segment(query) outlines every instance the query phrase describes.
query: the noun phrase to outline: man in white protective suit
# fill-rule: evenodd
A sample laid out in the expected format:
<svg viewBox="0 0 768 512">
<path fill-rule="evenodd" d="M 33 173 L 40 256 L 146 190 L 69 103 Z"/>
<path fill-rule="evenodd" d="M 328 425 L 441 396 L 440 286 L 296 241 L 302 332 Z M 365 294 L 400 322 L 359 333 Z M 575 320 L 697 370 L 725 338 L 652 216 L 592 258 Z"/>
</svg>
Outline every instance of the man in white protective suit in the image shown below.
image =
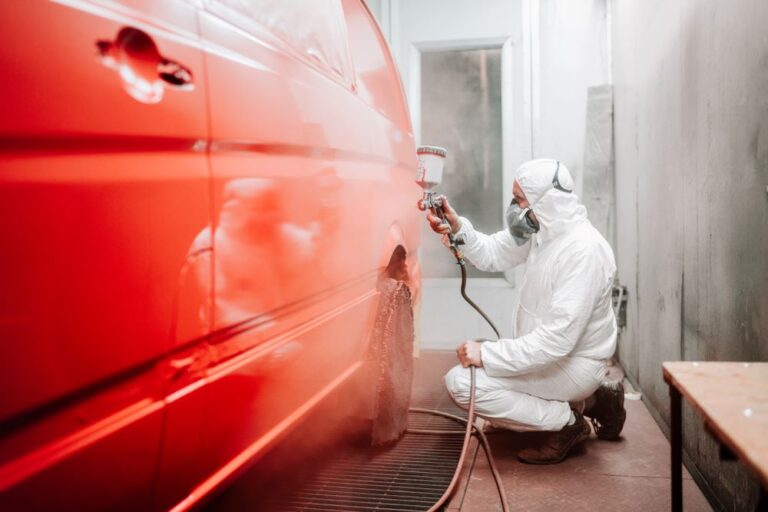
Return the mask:
<svg viewBox="0 0 768 512">
<path fill-rule="evenodd" d="M 621 385 L 602 385 L 607 362 L 615 352 L 617 329 L 612 304 L 612 287 L 616 268 L 612 248 L 587 219 L 587 211 L 573 192 L 573 179 L 565 166 L 556 160 L 540 159 L 525 163 L 517 171 L 513 186 L 514 198 L 506 213 L 508 229 L 489 235 L 478 232 L 444 200 L 446 223 L 430 213 L 427 217 L 432 229 L 447 238 L 448 231 L 465 239 L 462 252 L 469 261 L 482 271 L 500 271 L 526 264 L 517 306 L 514 311 L 513 336 L 494 342 L 465 341 L 456 349 L 460 363 L 445 375 L 445 383 L 454 401 L 466 409 L 470 398 L 470 365 L 476 365 L 476 412 L 494 426 L 519 431 L 548 431 L 540 445 L 522 450 L 517 457 L 525 463 L 546 464 L 563 461 L 572 448 L 589 437 L 591 430 L 584 416 L 589 416 L 599 439 L 617 440 L 625 420 L 623 389 Z"/>
</svg>

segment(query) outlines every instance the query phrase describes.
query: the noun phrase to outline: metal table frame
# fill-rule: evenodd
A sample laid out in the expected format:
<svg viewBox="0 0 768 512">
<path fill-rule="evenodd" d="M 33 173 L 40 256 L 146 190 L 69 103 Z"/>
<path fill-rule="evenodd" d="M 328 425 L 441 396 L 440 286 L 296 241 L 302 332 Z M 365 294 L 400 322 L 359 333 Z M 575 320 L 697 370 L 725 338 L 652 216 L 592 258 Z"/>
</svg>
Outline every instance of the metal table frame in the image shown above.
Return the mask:
<svg viewBox="0 0 768 512">
<path fill-rule="evenodd" d="M 669 376 L 665 367 L 664 372 L 664 380 L 669 385 L 670 408 L 670 424 L 671 496 L 671 511 L 676 512 L 683 512 L 683 447 L 682 404 L 683 395 Z M 715 430 L 707 427 L 707 419 L 703 418 L 708 432 L 717 442 L 720 448 L 720 459 L 737 460 L 736 456 L 720 437 Z M 757 504 L 756 511 L 768 511 L 768 493 L 765 486 L 760 485 L 760 497 Z M 704 417 L 695 407 L 698 415 Z"/>
</svg>

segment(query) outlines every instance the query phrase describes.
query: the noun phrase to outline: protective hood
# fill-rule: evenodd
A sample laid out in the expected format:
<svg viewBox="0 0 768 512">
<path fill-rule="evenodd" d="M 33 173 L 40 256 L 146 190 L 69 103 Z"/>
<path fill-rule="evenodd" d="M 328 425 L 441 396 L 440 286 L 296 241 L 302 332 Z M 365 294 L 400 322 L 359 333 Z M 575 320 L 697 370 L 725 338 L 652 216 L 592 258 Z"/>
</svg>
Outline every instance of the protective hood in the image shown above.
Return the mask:
<svg viewBox="0 0 768 512">
<path fill-rule="evenodd" d="M 517 170 L 516 178 L 530 204 L 531 208 L 535 214 L 540 226 L 540 232 L 535 235 L 540 241 L 545 241 L 572 229 L 578 224 L 587 220 L 587 211 L 573 191 L 574 185 L 572 176 L 564 164 L 553 159 L 539 159 L 530 161 L 524 164 Z"/>
</svg>

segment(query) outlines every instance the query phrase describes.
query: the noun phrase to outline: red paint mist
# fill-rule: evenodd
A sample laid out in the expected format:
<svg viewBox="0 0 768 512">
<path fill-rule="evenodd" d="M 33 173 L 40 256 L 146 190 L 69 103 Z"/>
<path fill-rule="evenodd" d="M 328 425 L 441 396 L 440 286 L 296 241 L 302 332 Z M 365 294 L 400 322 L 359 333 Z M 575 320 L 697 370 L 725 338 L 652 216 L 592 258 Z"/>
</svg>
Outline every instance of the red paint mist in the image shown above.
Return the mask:
<svg viewBox="0 0 768 512">
<path fill-rule="evenodd" d="M 226 7 L 227 1 L 158 0 L 154 2 L 61 0 L 52 2 L 3 2 L 0 6 L 4 42 L 0 50 L 0 228 L 2 232 L 0 322 L 0 509 L 133 510 L 187 508 L 264 451 L 325 395 L 358 372 L 375 305 L 377 276 L 398 244 L 407 250 L 412 291 L 418 295 L 419 273 L 417 258 L 420 216 L 413 206 L 421 193 L 413 183 L 416 164 L 413 140 L 398 74 L 375 23 L 360 0 L 345 0 L 332 36 L 320 41 L 348 60 L 336 74 L 268 30 Z"/>
</svg>

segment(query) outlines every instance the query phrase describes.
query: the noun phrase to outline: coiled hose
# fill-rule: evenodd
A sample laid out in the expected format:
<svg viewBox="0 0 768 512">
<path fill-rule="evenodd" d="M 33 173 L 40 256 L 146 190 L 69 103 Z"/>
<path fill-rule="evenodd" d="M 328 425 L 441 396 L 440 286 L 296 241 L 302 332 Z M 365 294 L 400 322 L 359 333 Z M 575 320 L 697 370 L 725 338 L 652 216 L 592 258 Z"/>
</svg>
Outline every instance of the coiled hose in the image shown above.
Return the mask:
<svg viewBox="0 0 768 512">
<path fill-rule="evenodd" d="M 464 464 L 469 445 L 469 441 L 472 434 L 476 434 L 487 458 L 501 502 L 503 512 L 509 512 L 509 506 L 499 471 L 492 455 L 490 445 L 484 432 L 474 424 L 475 417 L 476 368 L 473 364 L 470 368 L 470 400 L 466 419 L 441 411 L 419 408 L 409 408 L 410 412 L 429 414 L 448 418 L 466 425 L 461 453 L 456 469 L 449 485 L 439 500 L 430 508 L 429 512 L 436 511 L 446 503 L 453 493 L 458 482 L 460 474 Z M 451 249 L 460 267 L 461 273 L 461 296 L 472 308 L 476 310 L 489 325 L 499 339 L 500 337 L 499 331 L 487 315 L 467 296 L 466 291 L 467 274 L 464 259 L 452 239 Z M 408 429 L 407 432 L 415 434 L 457 434 L 456 430 Z"/>
</svg>

